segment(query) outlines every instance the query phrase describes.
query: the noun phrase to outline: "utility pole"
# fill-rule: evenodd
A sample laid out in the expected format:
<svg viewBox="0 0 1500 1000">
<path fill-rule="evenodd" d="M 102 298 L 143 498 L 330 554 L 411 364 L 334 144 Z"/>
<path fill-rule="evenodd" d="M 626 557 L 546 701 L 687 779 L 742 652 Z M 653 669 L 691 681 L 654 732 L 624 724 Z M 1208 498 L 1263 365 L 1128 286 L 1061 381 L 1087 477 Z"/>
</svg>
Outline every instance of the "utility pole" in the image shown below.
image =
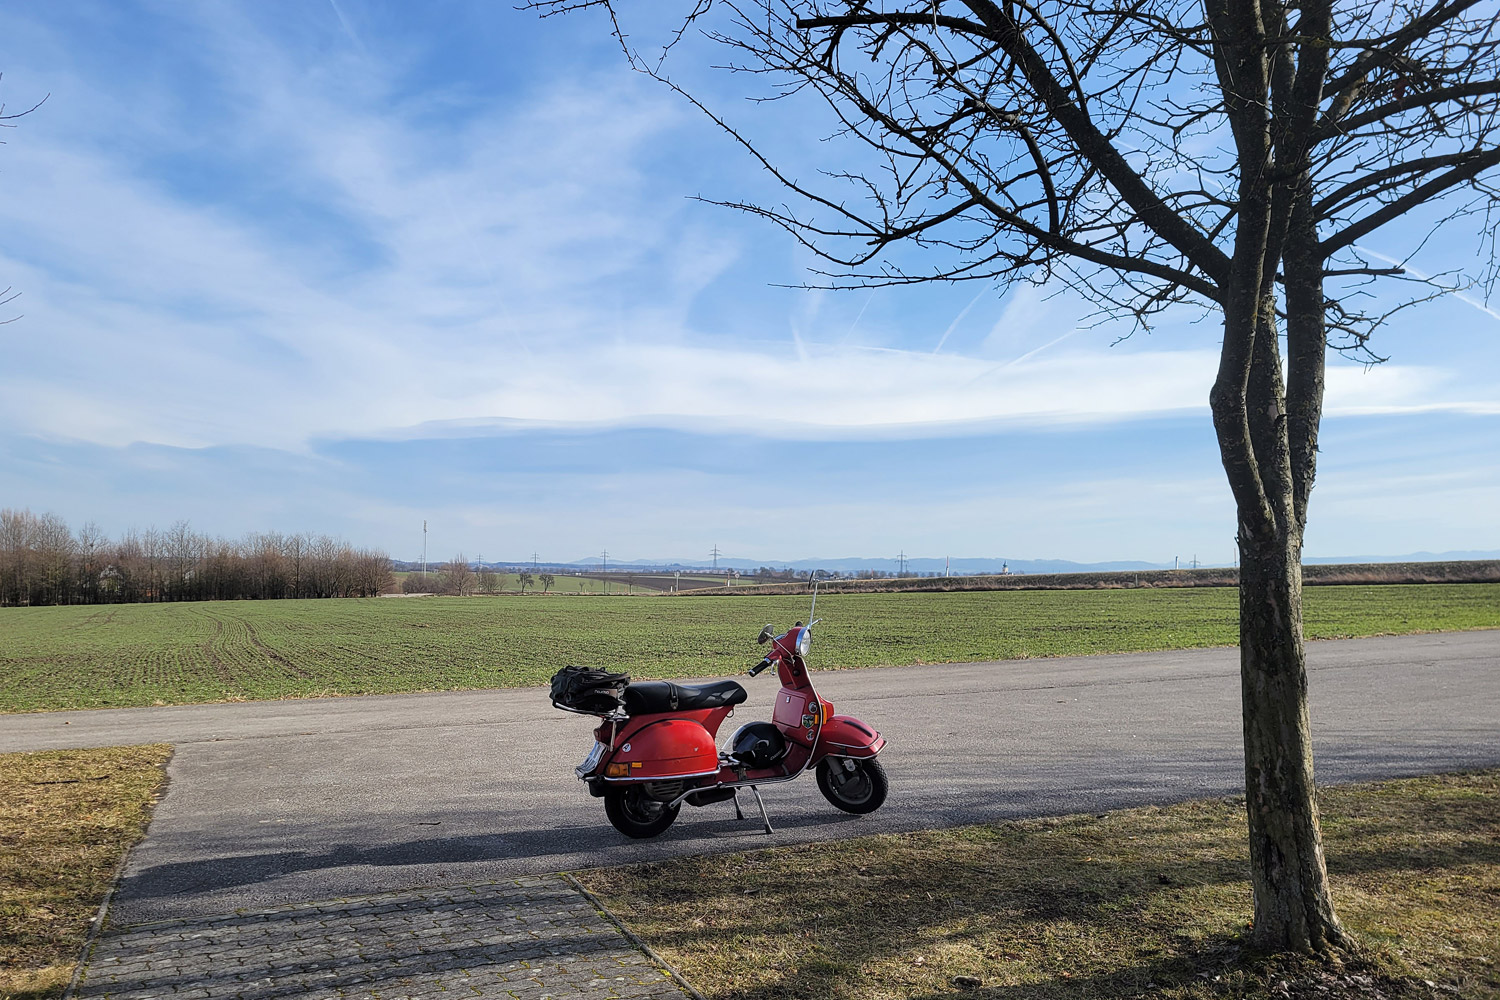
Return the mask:
<svg viewBox="0 0 1500 1000">
<path fill-rule="evenodd" d="M 604 595 L 608 595 L 607 563 L 608 552 L 606 548 L 602 552 L 603 561 L 601 575 L 604 579 L 603 580 Z"/>
<path fill-rule="evenodd" d="M 898 556 L 898 576 L 905 576 L 906 568 L 906 559 L 903 549 Z"/>
<path fill-rule="evenodd" d="M 715 543 L 712 549 L 711 554 L 713 561 L 713 567 L 716 572 L 717 568 L 717 559 L 722 554 Z"/>
<path fill-rule="evenodd" d="M 427 520 L 424 518 L 423 528 L 422 565 L 422 578 L 425 582 L 427 574 L 427 537 L 428 529 Z"/>
<path fill-rule="evenodd" d="M 536 570 L 538 569 L 538 553 L 534 552 L 532 557 L 533 559 L 533 569 Z"/>
</svg>

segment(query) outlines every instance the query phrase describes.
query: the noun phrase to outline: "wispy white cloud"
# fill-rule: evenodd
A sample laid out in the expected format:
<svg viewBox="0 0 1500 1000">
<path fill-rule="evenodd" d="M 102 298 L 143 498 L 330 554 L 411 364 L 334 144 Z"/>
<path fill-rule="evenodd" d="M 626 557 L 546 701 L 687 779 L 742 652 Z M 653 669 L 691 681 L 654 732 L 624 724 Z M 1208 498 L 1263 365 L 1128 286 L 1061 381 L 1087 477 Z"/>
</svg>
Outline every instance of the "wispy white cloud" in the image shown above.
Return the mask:
<svg viewBox="0 0 1500 1000">
<path fill-rule="evenodd" d="M 483 104 L 458 91 L 399 92 L 391 46 L 342 45 L 312 58 L 263 33 L 232 6 L 191 11 L 213 83 L 225 93 L 222 119 L 185 118 L 167 97 L 152 97 L 149 153 L 80 132 L 37 131 L 5 151 L 10 197 L 0 204 L 0 222 L 9 236 L 0 269 L 26 292 L 27 326 L 6 328 L 12 362 L 0 375 L 0 416 L 13 431 L 119 445 L 142 441 L 193 447 L 253 443 L 297 450 L 320 438 L 444 435 L 485 426 L 648 426 L 732 429 L 776 437 L 944 435 L 1014 423 L 1108 422 L 1203 411 L 1216 360 L 1209 336 L 1105 349 L 1109 334 L 1078 338 L 1078 302 L 1024 284 L 1012 291 L 988 337 L 962 354 L 947 349 L 951 337 L 988 291 L 977 293 L 932 344 L 930 326 L 878 350 L 850 342 L 870 297 L 853 320 L 814 293 L 758 339 L 729 339 L 693 319 L 701 296 L 741 261 L 738 235 L 715 210 L 689 210 L 676 185 L 649 168 L 686 113 L 627 74 L 538 84 L 509 104 Z M 1327 407 L 1332 415 L 1436 411 L 1500 413 L 1500 398 L 1438 364 L 1330 369 Z M 221 194 L 158 169 L 158 154 L 185 157 L 190 168 L 206 155 L 194 142 L 212 144 L 227 162 L 265 174 Z M 336 2 L 317 10 L 330 31 L 360 41 Z M 59 92 L 88 96 L 91 83 L 79 75 Z"/>
</svg>

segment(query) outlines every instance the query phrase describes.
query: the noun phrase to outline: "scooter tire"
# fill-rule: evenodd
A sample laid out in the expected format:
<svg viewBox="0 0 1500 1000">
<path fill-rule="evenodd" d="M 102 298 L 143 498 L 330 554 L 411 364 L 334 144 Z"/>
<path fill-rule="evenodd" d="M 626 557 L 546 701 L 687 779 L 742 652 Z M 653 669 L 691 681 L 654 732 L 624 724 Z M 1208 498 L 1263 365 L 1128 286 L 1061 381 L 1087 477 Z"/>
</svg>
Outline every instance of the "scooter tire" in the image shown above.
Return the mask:
<svg viewBox="0 0 1500 1000">
<path fill-rule="evenodd" d="M 639 784 L 607 786 L 604 796 L 605 811 L 610 822 L 618 831 L 633 839 L 648 839 L 659 835 L 672 825 L 680 810 L 680 806 L 673 806 L 651 799 Z"/>
<path fill-rule="evenodd" d="M 888 782 L 883 766 L 878 759 L 826 758 L 818 763 L 815 773 L 818 786 L 825 798 L 836 807 L 851 814 L 868 814 L 878 809 L 887 798 Z M 837 765 L 847 776 L 835 787 L 831 768 Z M 844 768 L 844 760 L 851 760 L 855 767 L 852 772 Z"/>
</svg>

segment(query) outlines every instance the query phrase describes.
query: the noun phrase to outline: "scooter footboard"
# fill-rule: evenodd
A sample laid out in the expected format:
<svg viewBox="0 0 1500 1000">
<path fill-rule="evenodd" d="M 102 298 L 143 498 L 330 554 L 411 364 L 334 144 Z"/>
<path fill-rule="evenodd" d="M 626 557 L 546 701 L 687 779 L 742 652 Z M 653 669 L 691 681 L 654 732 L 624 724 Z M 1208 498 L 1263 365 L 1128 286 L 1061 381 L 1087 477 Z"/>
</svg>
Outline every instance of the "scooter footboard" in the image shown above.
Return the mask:
<svg viewBox="0 0 1500 1000">
<path fill-rule="evenodd" d="M 827 754 L 859 759 L 875 757 L 883 748 L 886 741 L 874 729 L 852 716 L 834 715 L 824 725 L 819 737 L 819 743 L 827 747 Z"/>
</svg>

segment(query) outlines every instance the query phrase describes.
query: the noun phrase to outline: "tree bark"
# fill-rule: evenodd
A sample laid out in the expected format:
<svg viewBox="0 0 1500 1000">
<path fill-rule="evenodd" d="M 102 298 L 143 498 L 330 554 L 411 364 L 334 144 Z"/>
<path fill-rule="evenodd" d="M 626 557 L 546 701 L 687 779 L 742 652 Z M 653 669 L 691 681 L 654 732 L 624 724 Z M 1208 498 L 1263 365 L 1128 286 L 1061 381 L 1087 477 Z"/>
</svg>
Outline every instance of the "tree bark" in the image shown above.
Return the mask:
<svg viewBox="0 0 1500 1000">
<path fill-rule="evenodd" d="M 1242 399 L 1259 488 L 1254 509 L 1240 511 L 1240 634 L 1243 730 L 1246 770 L 1246 801 L 1255 914 L 1251 941 L 1262 949 L 1325 953 L 1346 948 L 1349 944 L 1336 915 L 1329 892 L 1315 793 L 1302 614 L 1301 556 L 1305 508 L 1298 502 L 1300 484 L 1311 485 L 1311 452 L 1296 455 L 1279 350 L 1275 298 L 1268 281 L 1254 314 L 1250 369 Z M 1298 458 L 1310 466 L 1297 475 Z"/>
<path fill-rule="evenodd" d="M 1315 794 L 1301 610 L 1301 532 L 1294 519 L 1286 532 L 1243 534 L 1240 539 L 1240 639 L 1247 812 L 1255 911 L 1251 942 L 1264 949 L 1325 952 L 1347 948 L 1349 943 L 1334 911 L 1329 891 Z"/>
</svg>

